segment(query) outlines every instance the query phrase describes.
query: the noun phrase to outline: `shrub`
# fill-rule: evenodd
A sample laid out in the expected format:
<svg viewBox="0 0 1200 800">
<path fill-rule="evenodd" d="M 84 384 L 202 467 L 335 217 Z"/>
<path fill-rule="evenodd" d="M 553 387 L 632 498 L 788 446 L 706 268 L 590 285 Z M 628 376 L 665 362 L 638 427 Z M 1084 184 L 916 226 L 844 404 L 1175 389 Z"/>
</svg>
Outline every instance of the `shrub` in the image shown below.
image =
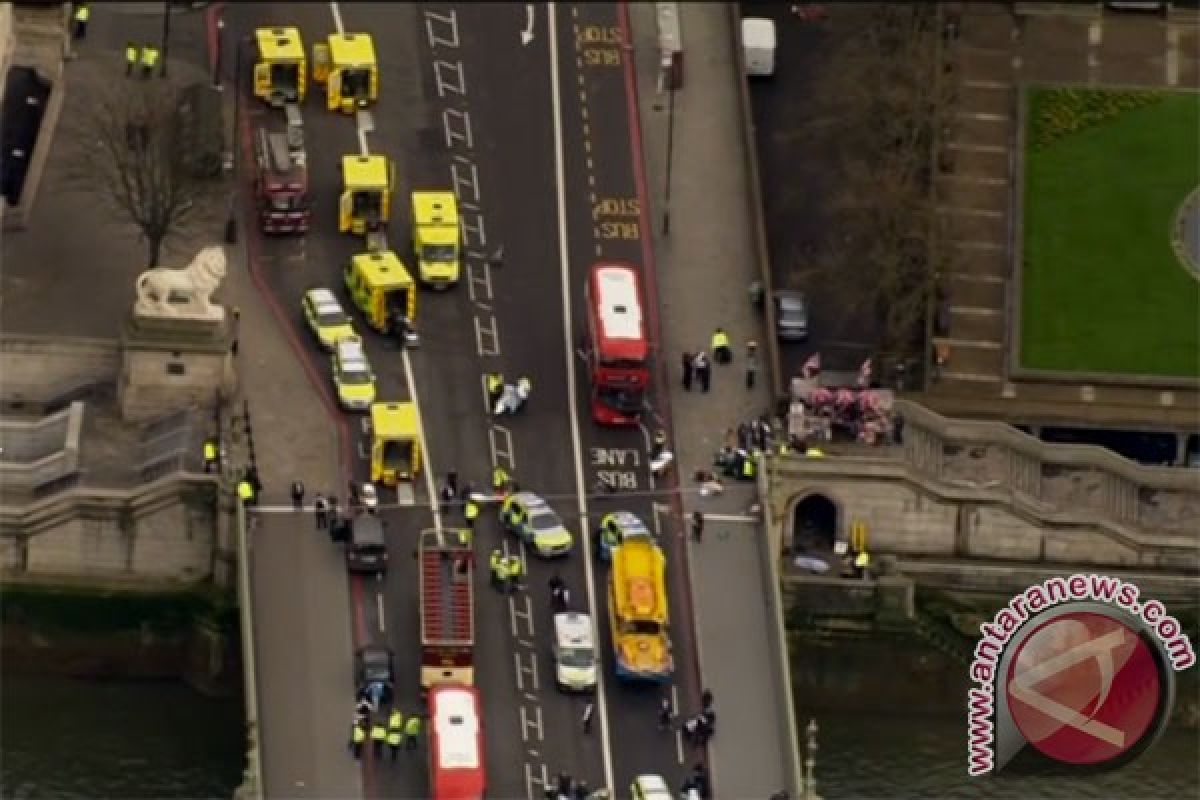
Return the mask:
<svg viewBox="0 0 1200 800">
<path fill-rule="evenodd" d="M 1029 144 L 1034 150 L 1044 148 L 1065 137 L 1102 124 L 1126 112 L 1161 102 L 1164 96 L 1162 92 L 1143 90 L 1116 91 L 1064 87 L 1035 89 L 1030 91 L 1028 108 L 1030 137 Z"/>
<path fill-rule="evenodd" d="M 224 630 L 236 620 L 236 605 L 231 613 L 228 600 L 209 587 L 196 587 L 174 592 L 145 592 L 129 590 L 111 590 L 80 587 L 5 584 L 0 592 L 0 618 L 3 622 L 21 624 L 45 629 L 86 633 L 104 633 L 139 630 L 145 627 L 157 634 L 168 635 L 184 633 L 198 618 L 207 617 Z"/>
</svg>

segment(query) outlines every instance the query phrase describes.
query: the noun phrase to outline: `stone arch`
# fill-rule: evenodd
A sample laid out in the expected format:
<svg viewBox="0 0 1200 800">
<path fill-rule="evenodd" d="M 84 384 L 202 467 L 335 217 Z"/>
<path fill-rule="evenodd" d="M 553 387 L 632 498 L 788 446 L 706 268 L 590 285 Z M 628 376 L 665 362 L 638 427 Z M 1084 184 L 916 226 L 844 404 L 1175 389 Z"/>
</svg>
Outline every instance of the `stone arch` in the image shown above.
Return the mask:
<svg viewBox="0 0 1200 800">
<path fill-rule="evenodd" d="M 803 551 L 814 552 L 832 552 L 840 530 L 842 521 L 842 507 L 830 492 L 822 490 L 811 490 L 796 497 L 792 505 L 790 517 L 791 529 L 790 545 L 795 552 Z"/>
</svg>

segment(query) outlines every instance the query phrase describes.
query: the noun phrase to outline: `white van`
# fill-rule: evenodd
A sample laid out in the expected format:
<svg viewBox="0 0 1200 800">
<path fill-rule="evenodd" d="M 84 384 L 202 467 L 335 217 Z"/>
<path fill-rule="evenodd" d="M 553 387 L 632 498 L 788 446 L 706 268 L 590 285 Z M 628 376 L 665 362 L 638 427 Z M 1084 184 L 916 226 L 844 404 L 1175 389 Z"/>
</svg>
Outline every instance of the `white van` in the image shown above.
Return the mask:
<svg viewBox="0 0 1200 800">
<path fill-rule="evenodd" d="M 553 653 L 556 683 L 560 689 L 571 691 L 589 691 L 597 685 L 597 657 L 592 620 L 588 614 L 576 612 L 565 612 L 554 615 L 554 644 Z"/>
<path fill-rule="evenodd" d="M 767 18 L 749 17 L 742 19 L 742 38 L 746 71 L 749 76 L 769 77 L 773 75 L 775 70 L 775 53 L 777 44 L 775 20 Z"/>
</svg>

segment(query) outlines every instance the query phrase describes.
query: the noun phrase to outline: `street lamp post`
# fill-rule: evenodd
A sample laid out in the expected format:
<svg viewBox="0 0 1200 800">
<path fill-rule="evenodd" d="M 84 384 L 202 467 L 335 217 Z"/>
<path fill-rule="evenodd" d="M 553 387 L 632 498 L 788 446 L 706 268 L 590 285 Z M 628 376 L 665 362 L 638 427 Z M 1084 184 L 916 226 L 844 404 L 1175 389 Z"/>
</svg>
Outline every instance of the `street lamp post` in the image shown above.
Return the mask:
<svg viewBox="0 0 1200 800">
<path fill-rule="evenodd" d="M 671 71 L 671 63 L 668 59 L 662 66 L 664 76 L 668 91 L 668 121 L 667 134 L 663 221 L 662 231 L 663 235 L 669 235 L 670 225 L 670 209 L 673 156 L 674 115 L 675 105 L 675 85 Z"/>
<path fill-rule="evenodd" d="M 231 164 L 233 185 L 228 202 L 228 216 L 225 229 L 225 239 L 228 244 L 235 244 L 237 240 L 237 191 L 241 152 L 241 131 L 240 122 L 242 102 L 242 50 L 247 37 L 240 37 L 233 40 L 235 67 L 233 88 L 234 96 L 233 130 L 231 141 Z"/>
<path fill-rule="evenodd" d="M 167 66 L 169 47 L 170 23 L 171 12 L 169 0 L 163 3 L 163 21 L 161 50 L 160 77 L 165 77 L 167 74 Z"/>
<path fill-rule="evenodd" d="M 212 85 L 215 90 L 219 91 L 223 90 L 223 79 L 222 72 L 223 68 L 224 34 L 225 25 L 223 15 L 218 17 L 216 24 L 216 33 L 215 50 L 212 79 Z"/>
</svg>

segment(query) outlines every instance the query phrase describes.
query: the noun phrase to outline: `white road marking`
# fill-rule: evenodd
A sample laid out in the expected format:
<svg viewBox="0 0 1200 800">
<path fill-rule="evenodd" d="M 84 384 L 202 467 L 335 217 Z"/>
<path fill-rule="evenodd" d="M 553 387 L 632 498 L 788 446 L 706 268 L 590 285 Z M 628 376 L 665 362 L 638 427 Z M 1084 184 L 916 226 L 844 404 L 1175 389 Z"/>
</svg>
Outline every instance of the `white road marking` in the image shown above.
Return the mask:
<svg viewBox="0 0 1200 800">
<path fill-rule="evenodd" d="M 682 729 L 677 727 L 675 731 L 676 752 L 679 765 L 685 764 L 685 757 L 683 745 Z M 673 717 L 678 717 L 679 713 L 679 706 L 678 691 L 676 686 L 672 684 L 671 691 L 672 713 Z"/>
<path fill-rule="evenodd" d="M 527 46 L 535 39 L 534 29 L 535 21 L 534 4 L 528 3 L 525 6 L 525 25 L 520 34 L 520 39 L 523 46 Z"/>
<path fill-rule="evenodd" d="M 475 333 L 477 353 L 480 356 L 500 356 L 499 340 L 494 316 L 491 316 L 486 328 L 476 314 L 473 318 Z"/>
<path fill-rule="evenodd" d="M 570 421 L 579 521 L 589 609 L 593 619 L 598 619 L 593 559 L 587 556 L 591 550 L 580 428 L 577 409 L 578 403 L 570 283 L 571 279 L 567 224 L 563 117 L 559 57 L 557 39 L 556 6 L 550 2 L 547 6 L 547 38 L 549 45 L 554 140 L 556 205 L 558 234 L 561 298 L 563 317 L 564 355 L 567 370 L 568 408 Z M 598 704 L 605 786 L 611 794 L 614 786 L 612 751 L 609 738 L 604 672 L 600 669 L 597 680 L 596 695 Z"/>
<path fill-rule="evenodd" d="M 376 601 L 380 633 L 386 633 L 385 620 L 384 599 L 382 591 L 376 594 Z"/>
<path fill-rule="evenodd" d="M 434 468 L 430 452 L 429 441 L 426 435 L 417 386 L 412 368 L 411 360 L 407 349 L 401 351 L 401 359 L 407 383 L 416 414 L 423 460 L 422 469 L 425 479 L 429 504 L 436 529 L 441 530 L 443 526 L 438 498 L 438 494 L 434 481 Z"/>
<path fill-rule="evenodd" d="M 431 11 L 425 11 L 427 39 L 432 50 L 441 46 L 455 48 L 459 47 L 459 42 L 455 12 L 452 9 L 446 17 Z M 434 31 L 434 22 L 449 27 L 448 38 L 439 37 Z"/>
<path fill-rule="evenodd" d="M 439 98 L 445 98 L 447 92 L 462 95 L 467 95 L 465 76 L 461 62 L 450 62 L 438 60 L 433 63 L 437 90 Z M 448 75 L 449 79 L 444 79 L 443 74 Z"/>
<path fill-rule="evenodd" d="M 451 164 L 451 171 L 454 188 L 460 203 L 467 204 L 477 204 L 481 201 L 478 183 L 478 172 L 475 164 L 470 160 L 460 155 L 454 155 Z M 471 138 L 468 119 L 467 133 L 468 147 L 470 147 Z M 468 168 L 465 175 L 460 172 L 460 165 Z M 446 135 L 449 139 L 449 131 Z M 470 191 L 464 191 L 464 187 Z"/>
<path fill-rule="evenodd" d="M 344 34 L 345 32 L 340 12 L 339 6 L 337 2 L 330 2 L 329 4 L 335 28 L 339 34 Z"/>
<path fill-rule="evenodd" d="M 447 108 L 443 111 L 442 119 L 447 149 L 453 149 L 457 141 L 465 142 L 465 147 L 469 150 L 473 148 L 473 137 L 469 112 L 465 110 L 460 110 Z M 457 119 L 457 127 L 452 121 Z"/>
</svg>

